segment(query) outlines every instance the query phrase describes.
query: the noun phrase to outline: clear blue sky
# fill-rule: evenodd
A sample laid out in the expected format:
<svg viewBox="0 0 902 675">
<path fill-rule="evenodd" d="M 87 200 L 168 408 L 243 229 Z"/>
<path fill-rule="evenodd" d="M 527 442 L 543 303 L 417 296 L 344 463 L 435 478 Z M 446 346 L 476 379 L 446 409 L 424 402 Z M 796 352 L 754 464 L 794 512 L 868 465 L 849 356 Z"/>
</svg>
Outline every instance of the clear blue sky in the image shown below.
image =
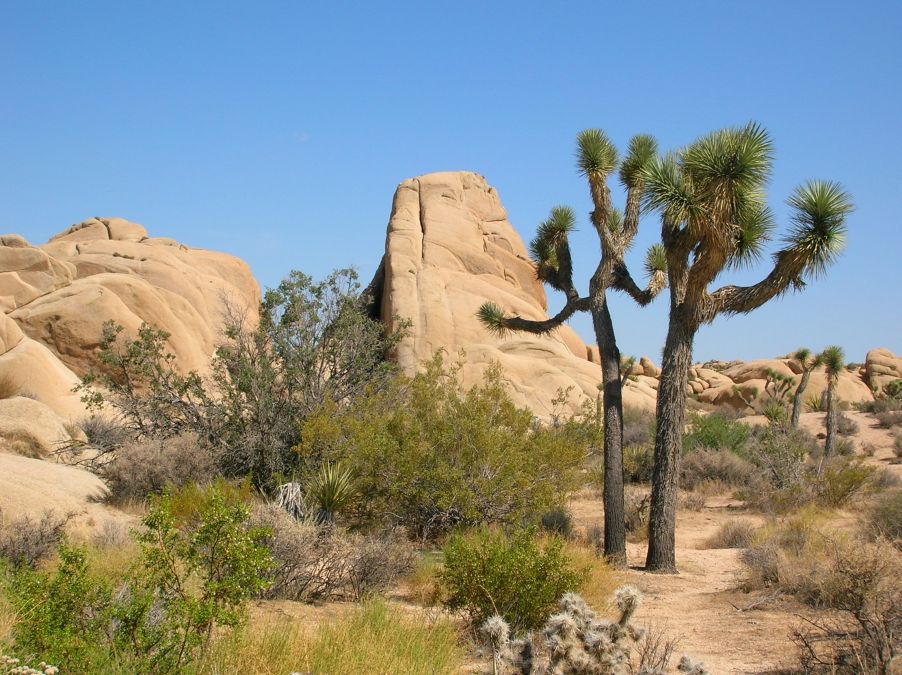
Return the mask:
<svg viewBox="0 0 902 675">
<path fill-rule="evenodd" d="M 787 193 L 806 178 L 839 179 L 855 197 L 848 249 L 827 278 L 745 317 L 723 319 L 701 331 L 696 344 L 696 359 L 767 357 L 804 345 L 815 349 L 838 342 L 856 362 L 874 345 L 902 351 L 900 194 L 902 186 L 902 3 L 803 1 L 578 3 L 530 2 L 89 2 L 3 0 L 0 14 L 0 231 L 20 233 L 36 243 L 89 216 L 123 216 L 192 245 L 223 250 L 247 259 L 262 285 L 274 285 L 292 267 L 320 277 L 335 267 L 354 265 L 366 283 L 380 260 L 394 186 L 406 178 L 437 170 L 473 170 L 497 187 L 514 225 L 527 241 L 551 206 L 562 202 L 588 213 L 588 196 L 573 166 L 573 136 L 584 127 L 603 127 L 622 147 L 634 132 L 653 133 L 663 147 L 678 147 L 710 129 L 756 120 L 768 127 L 777 144 L 777 160 L 769 197 L 783 223 Z M 622 352 L 659 357 L 666 328 L 666 299 L 641 312 L 619 298 L 613 305 Z M 597 243 L 585 225 L 575 236 L 576 265 L 584 282 L 594 266 Z M 635 258 L 659 235 L 658 223 L 652 216 L 643 221 Z M 766 273 L 766 260 L 758 270 L 729 279 L 747 283 Z M 579 318 L 572 325 L 592 341 L 590 322 Z"/>
</svg>

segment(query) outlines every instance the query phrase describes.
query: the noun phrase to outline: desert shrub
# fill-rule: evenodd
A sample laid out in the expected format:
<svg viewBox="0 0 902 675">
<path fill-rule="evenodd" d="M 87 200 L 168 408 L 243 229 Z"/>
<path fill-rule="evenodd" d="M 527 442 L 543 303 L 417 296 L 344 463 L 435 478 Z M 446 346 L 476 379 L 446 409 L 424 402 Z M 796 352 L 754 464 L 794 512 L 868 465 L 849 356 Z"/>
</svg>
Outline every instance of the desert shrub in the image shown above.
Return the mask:
<svg viewBox="0 0 902 675">
<path fill-rule="evenodd" d="M 7 560 L 14 569 L 25 567 L 34 569 L 40 561 L 50 557 L 61 541 L 71 515 L 61 516 L 47 509 L 38 520 L 28 515 L 13 519 L 5 518 L 0 511 L 0 558 Z"/>
<path fill-rule="evenodd" d="M 793 637 L 800 650 L 801 665 L 806 672 L 843 673 L 893 673 L 893 664 L 902 654 L 902 579 L 898 574 L 902 561 L 902 554 L 886 543 L 878 542 L 871 544 L 831 542 L 824 555 L 809 565 L 805 572 L 808 581 L 801 599 L 820 607 L 831 609 L 833 613 L 814 616 L 794 631 Z"/>
<path fill-rule="evenodd" d="M 624 516 L 625 530 L 631 541 L 644 541 L 647 537 L 650 509 L 650 494 L 645 491 L 632 489 L 624 492 Z"/>
<path fill-rule="evenodd" d="M 706 415 L 700 414 L 693 414 L 690 419 L 691 427 L 689 433 L 684 435 L 683 444 L 684 450 L 688 451 L 702 449 L 724 449 L 741 454 L 751 435 L 750 428 L 745 424 L 734 419 L 730 419 L 718 411 Z"/>
<path fill-rule="evenodd" d="M 756 430 L 746 449 L 747 458 L 757 467 L 759 480 L 739 491 L 740 496 L 751 506 L 770 512 L 786 512 L 815 500 L 815 492 L 812 481 L 814 467 L 810 459 L 813 452 L 819 452 L 816 442 L 809 434 L 799 430 L 765 427 Z"/>
<path fill-rule="evenodd" d="M 781 520 L 771 522 L 756 531 L 749 546 L 742 552 L 740 558 L 745 570 L 744 589 L 749 590 L 777 587 L 785 590 L 792 587 L 791 577 L 798 562 L 820 553 L 815 550 L 814 542 L 821 539 L 820 531 L 821 518 L 813 509 L 807 508 Z"/>
<path fill-rule="evenodd" d="M 875 415 L 879 424 L 883 428 L 891 428 L 902 425 L 902 410 L 894 410 L 888 411 L 880 412 Z"/>
<path fill-rule="evenodd" d="M 7 450 L 13 454 L 35 459 L 39 459 L 45 457 L 48 452 L 48 448 L 33 434 L 24 430 L 5 430 L 0 432 L 0 440 Z"/>
<path fill-rule="evenodd" d="M 442 590 L 439 578 L 440 571 L 442 566 L 440 552 L 427 552 L 416 559 L 413 570 L 405 577 L 404 582 L 405 596 L 411 601 L 419 605 L 429 607 L 440 604 L 442 596 Z"/>
<path fill-rule="evenodd" d="M 902 379 L 896 379 L 886 384 L 883 389 L 883 392 L 886 397 L 891 400 L 902 401 Z"/>
<path fill-rule="evenodd" d="M 696 512 L 702 511 L 705 507 L 707 500 L 704 494 L 696 492 L 682 492 L 679 497 L 679 503 L 680 507 L 686 510 Z"/>
<path fill-rule="evenodd" d="M 837 433 L 841 435 L 846 436 L 857 434 L 859 430 L 859 426 L 857 422 L 849 416 L 839 412 L 837 419 Z"/>
<path fill-rule="evenodd" d="M 542 514 L 540 524 L 543 531 L 551 534 L 555 534 L 568 539 L 572 534 L 573 527 L 572 518 L 568 510 L 564 508 L 559 507 L 550 510 Z"/>
<path fill-rule="evenodd" d="M 720 526 L 715 534 L 705 542 L 705 548 L 714 549 L 737 548 L 747 548 L 752 544 L 755 532 L 755 528 L 753 524 L 747 520 L 731 519 Z"/>
<path fill-rule="evenodd" d="M 868 401 L 861 402 L 855 405 L 859 410 L 870 413 L 875 414 L 883 412 L 890 412 L 902 410 L 902 398 L 898 397 L 890 397 L 886 397 L 878 398 Z"/>
<path fill-rule="evenodd" d="M 93 415 L 80 420 L 79 426 L 84 434 L 88 445 L 97 450 L 99 454 L 105 455 L 118 449 L 127 443 L 133 440 L 134 436 L 132 431 L 122 424 L 120 420 L 102 415 Z"/>
<path fill-rule="evenodd" d="M 873 467 L 858 459 L 850 460 L 844 457 L 836 457 L 823 463 L 820 476 L 813 479 L 816 498 L 819 503 L 831 507 L 839 507 L 848 503 L 851 498 L 865 491 L 871 484 L 875 471 Z"/>
<path fill-rule="evenodd" d="M 13 629 L 13 649 L 59 664 L 64 672 L 180 672 L 203 651 L 216 626 L 235 626 L 243 619 L 246 600 L 266 583 L 261 575 L 270 565 L 269 553 L 258 544 L 264 533 L 248 525 L 248 508 L 217 483 L 204 491 L 199 510 L 185 517 L 175 514 L 172 494 L 159 498 L 143 521 L 144 528 L 135 534 L 142 551 L 138 560 L 117 588 L 89 569 L 86 550 L 60 545 L 58 566 L 51 572 L 22 568 L 6 580 L 6 590 L 20 618 Z"/>
<path fill-rule="evenodd" d="M 542 514 L 558 506 L 580 482 L 579 468 L 591 441 L 580 421 L 572 420 L 553 427 L 534 425 L 532 412 L 514 406 L 497 365 L 489 368 L 482 383 L 461 394 L 457 368 L 446 371 L 440 354 L 416 377 L 396 381 L 393 386 L 364 395 L 343 411 L 329 405 L 309 417 L 302 431 L 302 443 L 297 449 L 301 455 L 339 461 L 354 473 L 358 490 L 368 498 L 358 502 L 358 518 L 370 522 L 388 521 L 405 527 L 418 538 L 432 538 L 462 525 L 538 523 Z"/>
<path fill-rule="evenodd" d="M 568 673 L 645 673 L 650 674 L 667 672 L 677 641 L 669 639 L 660 627 L 648 633 L 631 622 L 642 596 L 634 586 L 622 586 L 615 591 L 612 603 L 618 613 L 618 619 L 611 621 L 599 618 L 582 597 L 574 593 L 564 594 L 556 604 L 559 611 L 549 618 L 541 630 L 539 641 L 529 635 L 518 638 L 512 626 L 498 613 L 481 623 L 480 632 L 491 646 L 494 673 L 524 673 L 536 675 L 550 675 Z M 684 655 L 677 667 L 678 672 L 694 675 L 707 675 L 702 663 L 695 664 Z"/>
<path fill-rule="evenodd" d="M 191 431 L 218 461 L 219 471 L 229 477 L 250 477 L 257 488 L 272 489 L 279 476 L 291 475 L 304 468 L 300 456 L 291 450 L 300 440 L 300 426 L 309 413 L 328 403 L 341 407 L 371 386 L 380 388 L 398 369 L 384 358 L 401 337 L 408 323 L 400 320 L 398 329 L 386 335 L 383 323 L 370 317 L 354 270 L 338 270 L 319 283 L 299 272 L 292 272 L 277 288 L 266 290 L 256 320 L 246 321 L 239 308 L 226 308 L 224 343 L 211 361 L 211 378 L 203 378 L 196 372 L 181 374 L 167 345 L 169 334 L 152 326 L 142 325 L 135 336 L 125 337 L 122 327 L 108 321 L 99 337 L 99 367 L 85 377 L 80 388 L 85 402 L 93 409 L 110 405 L 134 437 L 171 437 Z"/>
<path fill-rule="evenodd" d="M 0 375 L 0 399 L 7 399 L 15 397 L 19 395 L 21 389 L 21 385 L 19 381 L 8 373 Z"/>
<path fill-rule="evenodd" d="M 727 485 L 736 487 L 747 486 L 756 479 L 756 467 L 747 460 L 728 450 L 700 450 L 687 452 L 681 459 L 680 470 L 680 486 L 691 491 L 704 481 L 717 481 Z"/>
<path fill-rule="evenodd" d="M 483 529 L 472 533 L 452 536 L 443 549 L 444 565 L 440 578 L 447 594 L 445 605 L 451 610 L 463 610 L 473 625 L 477 625 L 499 612 L 515 631 L 535 629 L 542 625 L 551 613 L 557 600 L 566 592 L 576 590 L 588 574 L 588 570 L 575 568 L 564 551 L 564 541 L 558 538 L 549 538 L 541 545 L 531 530 L 521 530 L 510 535 Z"/>
<path fill-rule="evenodd" d="M 358 599 L 370 592 L 384 590 L 413 569 L 417 557 L 402 531 L 393 529 L 372 535 L 353 534 L 331 523 L 319 524 L 309 521 L 297 521 L 278 507 L 267 505 L 255 509 L 253 523 L 268 533 L 263 541 L 273 557 L 274 565 L 267 575 L 269 585 L 263 592 L 264 597 L 308 601 L 343 599 Z"/>
<path fill-rule="evenodd" d="M 654 441 L 654 436 L 656 423 L 654 413 L 642 409 L 624 408 L 623 415 L 623 438 L 622 442 L 624 447 L 635 445 L 648 445 Z"/>
<path fill-rule="evenodd" d="M 805 406 L 809 412 L 826 412 L 826 402 L 823 395 L 810 394 L 805 400 Z"/>
<path fill-rule="evenodd" d="M 650 482 L 652 476 L 654 464 L 654 450 L 653 445 L 645 445 L 629 446 L 624 448 L 623 454 L 624 476 L 624 480 L 628 483 L 646 483 Z"/>
<path fill-rule="evenodd" d="M 898 548 L 902 548 L 902 490 L 895 490 L 880 495 L 868 511 L 866 522 L 869 531 L 873 537 L 882 537 L 895 544 Z"/>
<path fill-rule="evenodd" d="M 207 483 L 217 475 L 216 463 L 208 448 L 201 445 L 194 434 L 187 433 L 169 438 L 149 438 L 130 442 L 120 448 L 99 472 L 109 488 L 108 502 L 119 504 L 131 501 L 142 501 L 151 495 L 161 494 L 166 487 L 181 487 L 191 483 Z"/>
</svg>

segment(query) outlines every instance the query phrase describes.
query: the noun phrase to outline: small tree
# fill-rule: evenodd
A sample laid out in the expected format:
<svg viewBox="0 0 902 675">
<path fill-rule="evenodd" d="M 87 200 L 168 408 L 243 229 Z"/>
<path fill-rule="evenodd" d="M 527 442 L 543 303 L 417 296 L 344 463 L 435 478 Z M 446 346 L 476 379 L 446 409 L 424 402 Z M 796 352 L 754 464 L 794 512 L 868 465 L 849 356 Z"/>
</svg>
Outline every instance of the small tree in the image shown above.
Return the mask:
<svg viewBox="0 0 902 675">
<path fill-rule="evenodd" d="M 637 234 L 641 200 L 646 180 L 644 168 L 657 151 L 656 141 L 651 136 L 637 135 L 630 140 L 626 159 L 619 165 L 619 177 L 627 192 L 625 213 L 613 207 L 607 179 L 618 167 L 618 152 L 602 130 L 588 129 L 577 135 L 577 168 L 587 181 L 594 208 L 589 217 L 600 241 L 601 259 L 590 281 L 588 295 L 581 298 L 573 283 L 569 235 L 574 230 L 575 214 L 569 207 L 558 206 L 552 209 L 548 219 L 540 225 L 530 247 L 538 278 L 566 296 L 566 304 L 558 314 L 544 321 L 527 320 L 517 316 L 505 316 L 504 311 L 494 303 L 484 303 L 477 314 L 487 328 L 501 334 L 512 330 L 541 334 L 555 330 L 575 313 L 585 311 L 591 314 L 601 360 L 603 399 L 604 449 L 604 553 L 614 564 L 626 564 L 623 486 L 623 408 L 622 404 L 623 370 L 606 293 L 608 288 L 624 289 L 641 305 L 649 303 L 665 286 L 663 250 L 654 245 L 646 255 L 646 268 L 650 276 L 648 287 L 642 291 L 633 280 L 624 262 L 624 256 Z"/>
<path fill-rule="evenodd" d="M 745 267 L 759 258 L 773 228 L 773 218 L 765 200 L 764 188 L 772 168 L 773 146 L 767 131 L 753 122 L 741 128 L 726 129 L 708 134 L 686 148 L 650 162 L 644 170 L 646 184 L 644 194 L 646 208 L 661 212 L 663 246 L 670 291 L 670 313 L 657 398 L 657 420 L 647 570 L 659 572 L 675 572 L 675 521 L 680 451 L 694 338 L 699 328 L 721 315 L 746 314 L 788 290 L 804 288 L 806 278 L 822 277 L 845 243 L 845 216 L 853 209 L 849 197 L 837 183 L 811 182 L 796 189 L 789 199 L 793 226 L 784 240 L 785 246 L 775 254 L 773 270 L 759 283 L 745 287 L 726 285 L 713 291 L 708 288 L 725 269 Z"/>
<path fill-rule="evenodd" d="M 824 366 L 827 379 L 826 402 L 826 436 L 824 454 L 825 459 L 829 458 L 835 451 L 837 428 L 837 416 L 835 391 L 839 376 L 844 368 L 844 353 L 840 346 L 829 346 L 817 357 Z"/>
<path fill-rule="evenodd" d="M 793 354 L 793 358 L 798 361 L 802 370 L 801 378 L 792 399 L 791 428 L 796 429 L 798 427 L 803 401 L 803 395 L 807 388 L 810 378 L 811 373 L 816 367 L 820 365 L 820 356 L 813 356 L 808 348 L 800 348 Z"/>
</svg>

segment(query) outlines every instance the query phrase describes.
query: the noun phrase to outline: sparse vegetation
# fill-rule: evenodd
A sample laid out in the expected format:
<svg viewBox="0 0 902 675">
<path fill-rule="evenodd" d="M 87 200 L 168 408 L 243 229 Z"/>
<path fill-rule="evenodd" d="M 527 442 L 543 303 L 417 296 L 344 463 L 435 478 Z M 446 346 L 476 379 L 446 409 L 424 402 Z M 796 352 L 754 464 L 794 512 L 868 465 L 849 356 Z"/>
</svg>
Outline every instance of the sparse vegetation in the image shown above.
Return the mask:
<svg viewBox="0 0 902 675">
<path fill-rule="evenodd" d="M 713 549 L 734 548 L 748 548 L 752 543 L 754 539 L 755 529 L 754 525 L 747 520 L 735 519 L 731 519 L 722 524 L 715 534 L 706 542 L 705 547 Z"/>
<path fill-rule="evenodd" d="M 34 569 L 38 563 L 48 558 L 54 552 L 64 536 L 65 528 L 71 517 L 69 514 L 61 516 L 51 510 L 46 510 L 37 520 L 27 515 L 16 518 L 8 518 L 0 510 L 0 560 L 4 560 L 11 565 L 13 569 L 26 568 Z"/>
<path fill-rule="evenodd" d="M 48 454 L 48 450 L 40 440 L 33 434 L 24 430 L 7 430 L 0 432 L 0 442 L 11 453 L 34 459 L 39 459 L 44 457 Z"/>
</svg>

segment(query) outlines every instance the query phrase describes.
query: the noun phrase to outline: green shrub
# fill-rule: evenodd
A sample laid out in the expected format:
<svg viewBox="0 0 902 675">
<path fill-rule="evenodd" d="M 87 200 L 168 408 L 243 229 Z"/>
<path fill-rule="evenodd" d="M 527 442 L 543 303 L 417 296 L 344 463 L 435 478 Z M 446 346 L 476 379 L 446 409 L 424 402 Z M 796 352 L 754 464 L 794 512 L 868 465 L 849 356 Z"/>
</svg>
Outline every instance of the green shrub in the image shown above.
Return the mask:
<svg viewBox="0 0 902 675">
<path fill-rule="evenodd" d="M 690 432 L 684 436 L 683 443 L 684 450 L 711 449 L 726 449 L 741 454 L 751 435 L 751 431 L 748 425 L 738 421 L 729 419 L 719 411 L 705 415 L 698 413 L 692 415 L 690 420 L 691 426 Z"/>
<path fill-rule="evenodd" d="M 302 430 L 302 442 L 296 450 L 304 457 L 339 461 L 354 474 L 357 490 L 367 498 L 357 502 L 357 517 L 368 522 L 390 522 L 404 527 L 421 539 L 433 538 L 459 526 L 477 526 L 485 524 L 538 524 L 542 514 L 559 505 L 579 485 L 581 464 L 588 451 L 591 435 L 577 419 L 550 428 L 534 424 L 532 412 L 514 406 L 497 365 L 489 368 L 482 383 L 461 394 L 457 369 L 446 371 L 440 354 L 427 365 L 424 373 L 362 396 L 343 411 L 329 404 L 310 416 Z"/>
<path fill-rule="evenodd" d="M 571 514 L 564 508 L 558 507 L 544 513 L 541 518 L 541 527 L 544 532 L 566 538 L 569 538 L 572 534 L 573 527 Z"/>
<path fill-rule="evenodd" d="M 839 507 L 847 504 L 851 498 L 867 489 L 875 472 L 874 468 L 860 460 L 852 460 L 842 457 L 836 457 L 824 463 L 821 474 L 816 481 L 815 486 L 818 501 L 826 506 Z"/>
<path fill-rule="evenodd" d="M 219 484 L 201 491 L 196 512 L 176 514 L 177 495 L 163 495 L 143 520 L 144 528 L 135 535 L 142 549 L 138 560 L 117 588 L 89 570 L 85 549 L 59 546 L 59 566 L 52 572 L 24 568 L 7 576 L 6 590 L 19 617 L 13 631 L 13 649 L 59 665 L 66 672 L 139 672 L 180 673 L 203 651 L 217 626 L 237 626 L 244 616 L 246 600 L 264 587 L 263 573 L 271 566 L 269 553 L 258 544 L 264 533 L 248 525 L 248 508 Z"/>
<path fill-rule="evenodd" d="M 567 591 L 575 591 L 588 575 L 588 569 L 576 569 L 565 552 L 563 539 L 551 538 L 541 545 L 531 530 L 521 530 L 511 535 L 483 529 L 469 534 L 453 536 L 444 548 L 444 567 L 439 577 L 446 591 L 445 605 L 452 610 L 463 610 L 475 626 L 494 614 L 500 614 L 515 631 L 531 630 L 540 627 L 552 612 L 558 599 Z"/>
<path fill-rule="evenodd" d="M 624 474 L 624 480 L 628 483 L 647 483 L 651 481 L 654 465 L 654 449 L 652 445 L 639 445 L 624 448 L 623 456 Z"/>
</svg>

